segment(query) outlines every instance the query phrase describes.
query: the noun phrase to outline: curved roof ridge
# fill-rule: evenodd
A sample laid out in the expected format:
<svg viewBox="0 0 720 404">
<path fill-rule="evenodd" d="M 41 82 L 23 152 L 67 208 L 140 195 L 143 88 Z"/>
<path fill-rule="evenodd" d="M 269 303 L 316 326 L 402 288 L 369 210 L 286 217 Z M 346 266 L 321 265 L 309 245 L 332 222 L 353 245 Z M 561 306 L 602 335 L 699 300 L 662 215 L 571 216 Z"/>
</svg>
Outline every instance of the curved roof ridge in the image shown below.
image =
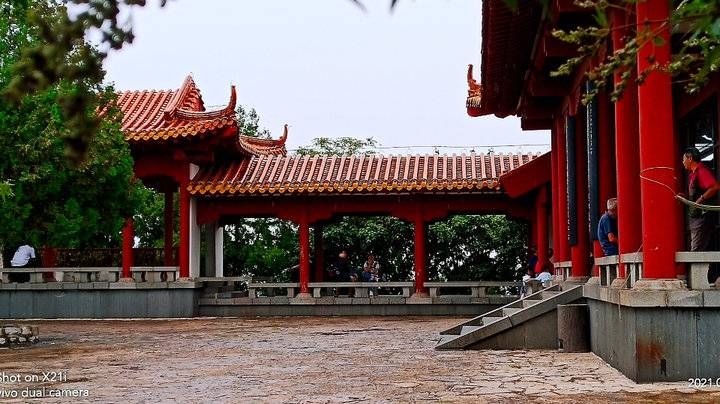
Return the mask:
<svg viewBox="0 0 720 404">
<path fill-rule="evenodd" d="M 232 84 L 230 98 L 227 106 L 221 109 L 213 111 L 199 111 L 189 110 L 182 107 L 176 108 L 173 112 L 173 117 L 192 120 L 213 119 L 220 118 L 235 114 L 235 110 L 237 99 L 236 91 L 234 86 Z M 168 112 L 166 109 L 166 115 Z"/>
<path fill-rule="evenodd" d="M 174 95 L 166 107 L 164 112 L 166 120 L 167 119 L 173 118 L 179 109 L 183 109 L 187 110 L 191 108 L 195 108 L 194 111 L 202 112 L 205 111 L 204 104 L 201 94 L 194 81 L 191 75 L 188 75 L 181 86 Z"/>
</svg>

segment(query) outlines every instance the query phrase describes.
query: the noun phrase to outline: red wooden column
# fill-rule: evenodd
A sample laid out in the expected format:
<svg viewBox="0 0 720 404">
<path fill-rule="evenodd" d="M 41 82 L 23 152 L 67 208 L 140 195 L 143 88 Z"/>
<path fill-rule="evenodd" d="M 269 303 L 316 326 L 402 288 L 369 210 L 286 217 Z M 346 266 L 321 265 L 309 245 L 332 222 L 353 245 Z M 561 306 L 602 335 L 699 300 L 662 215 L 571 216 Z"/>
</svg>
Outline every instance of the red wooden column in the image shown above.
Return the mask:
<svg viewBox="0 0 720 404">
<path fill-rule="evenodd" d="M 616 175 L 615 171 L 613 141 L 613 131 L 612 106 L 609 96 L 606 92 L 602 92 L 597 96 L 598 110 L 598 178 L 599 218 L 606 210 L 607 204 L 607 200 L 616 196 Z M 599 240 L 594 240 L 593 245 L 594 257 L 599 257 L 604 256 Z M 599 268 L 593 264 L 593 276 L 599 276 Z M 595 239 L 596 235 L 591 238 Z"/>
<path fill-rule="evenodd" d="M 414 248 L 415 270 L 415 296 L 427 296 L 427 290 L 425 287 L 426 275 L 426 224 L 421 217 L 414 220 L 414 231 L 415 239 Z"/>
<path fill-rule="evenodd" d="M 576 214 L 577 220 L 576 233 L 577 243 L 571 247 L 572 270 L 570 275 L 575 278 L 585 278 L 590 276 L 590 264 L 589 266 L 590 251 L 588 207 L 588 188 L 586 142 L 586 138 L 583 120 L 579 114 L 576 120 L 575 137 L 575 155 L 576 189 L 574 190 L 576 197 Z"/>
<path fill-rule="evenodd" d="M 528 246 L 535 248 L 537 253 L 538 241 L 538 226 L 537 219 L 538 219 L 537 215 L 531 215 L 528 231 Z"/>
<path fill-rule="evenodd" d="M 179 243 L 179 268 L 180 278 L 189 278 L 189 270 L 190 256 L 189 252 L 190 246 L 190 196 L 187 188 L 187 184 L 181 184 L 179 193 L 180 225 L 179 234 L 180 232 Z"/>
<path fill-rule="evenodd" d="M 558 218 L 559 214 L 558 201 L 558 190 L 559 186 L 558 181 L 558 161 L 557 138 L 556 128 L 554 127 L 551 134 L 551 196 L 551 203 L 550 212 L 552 219 L 551 225 L 552 243 L 556 262 L 558 257 L 559 229 L 559 225 Z"/>
<path fill-rule="evenodd" d="M 673 198 L 677 185 L 674 178 L 676 168 L 680 161 L 679 153 L 675 146 L 671 79 L 669 75 L 656 70 L 649 74 L 643 84 L 638 87 L 640 173 L 653 181 L 641 179 L 640 184 L 643 233 L 643 278 L 676 278 L 675 252 L 679 250 L 679 239 L 681 218 L 681 207 Z M 642 72 L 652 65 L 653 60 L 663 67 L 670 61 L 670 34 L 667 26 L 660 29 L 662 23 L 668 20 L 670 12 L 668 0 L 645 0 L 637 3 L 637 27 L 638 33 L 648 30 L 658 33 L 665 43 L 657 46 L 652 39 L 643 45 L 638 52 L 638 72 Z"/>
<path fill-rule="evenodd" d="M 299 224 L 299 238 L 300 266 L 299 270 L 300 294 L 303 295 L 309 296 L 309 284 L 308 286 L 310 275 L 310 247 L 309 224 L 307 220 L 301 220 Z"/>
<path fill-rule="evenodd" d="M 322 282 L 324 279 L 324 253 L 323 230 L 323 225 L 317 225 L 314 230 L 315 242 L 315 264 L 314 281 L 318 282 Z"/>
<path fill-rule="evenodd" d="M 537 274 L 542 271 L 548 259 L 549 240 L 548 239 L 548 219 L 546 203 L 547 203 L 547 191 L 545 187 L 542 187 L 538 192 L 535 199 L 535 213 L 537 252 L 537 262 L 534 269 Z"/>
<path fill-rule="evenodd" d="M 557 185 L 553 191 L 557 194 L 558 202 L 557 220 L 558 228 L 557 232 L 558 238 L 555 251 L 556 257 L 556 261 L 566 261 L 570 260 L 570 247 L 568 241 L 568 226 L 567 173 L 567 147 L 565 135 L 565 131 L 563 119 L 558 119 L 556 122 L 557 163 Z"/>
<path fill-rule="evenodd" d="M 133 218 L 127 218 L 124 225 L 122 233 L 123 238 L 122 243 L 122 271 L 121 278 L 124 280 L 132 280 L 131 268 L 133 265 L 133 256 L 134 234 Z"/>
<path fill-rule="evenodd" d="M 173 191 L 165 192 L 164 213 L 164 266 L 172 266 L 178 264 L 173 259 L 173 195 Z"/>
<path fill-rule="evenodd" d="M 642 243 L 642 225 L 640 203 L 639 152 L 638 121 L 638 88 L 635 82 L 637 75 L 633 69 L 632 75 L 622 96 L 615 104 L 615 141 L 618 211 L 618 245 L 620 254 L 638 252 Z M 635 32 L 630 25 L 634 20 L 630 8 L 622 10 L 615 8 L 612 12 L 612 25 L 617 28 L 612 30 L 612 43 L 613 49 L 620 49 Z M 622 71 L 615 71 L 614 80 L 616 85 L 621 82 Z M 620 265 L 620 276 L 624 276 L 624 266 Z"/>
</svg>

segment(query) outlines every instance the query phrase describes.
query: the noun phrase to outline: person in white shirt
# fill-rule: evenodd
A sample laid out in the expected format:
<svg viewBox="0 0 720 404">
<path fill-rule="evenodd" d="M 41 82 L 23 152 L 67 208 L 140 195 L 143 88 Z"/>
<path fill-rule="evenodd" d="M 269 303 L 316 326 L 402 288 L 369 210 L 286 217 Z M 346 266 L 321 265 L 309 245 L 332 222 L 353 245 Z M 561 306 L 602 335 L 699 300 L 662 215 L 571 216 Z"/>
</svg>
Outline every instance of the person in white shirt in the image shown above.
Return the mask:
<svg viewBox="0 0 720 404">
<path fill-rule="evenodd" d="M 12 267 L 24 267 L 28 265 L 31 259 L 36 259 L 35 249 L 29 245 L 26 244 L 19 247 L 15 253 L 10 263 Z"/>
<path fill-rule="evenodd" d="M 544 286 L 552 280 L 552 274 L 546 269 L 544 269 L 538 276 L 537 274 L 536 280 L 542 282 Z"/>
</svg>

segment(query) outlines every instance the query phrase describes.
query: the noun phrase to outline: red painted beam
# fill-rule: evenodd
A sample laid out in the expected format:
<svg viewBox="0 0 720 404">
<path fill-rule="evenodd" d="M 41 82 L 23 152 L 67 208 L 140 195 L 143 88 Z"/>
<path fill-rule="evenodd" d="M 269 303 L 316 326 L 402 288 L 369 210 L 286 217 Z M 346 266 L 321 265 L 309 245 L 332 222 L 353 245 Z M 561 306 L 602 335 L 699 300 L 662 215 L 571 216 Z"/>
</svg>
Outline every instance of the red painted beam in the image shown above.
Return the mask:
<svg viewBox="0 0 720 404">
<path fill-rule="evenodd" d="M 302 196 L 260 197 L 211 198 L 198 197 L 198 224 L 205 224 L 218 220 L 224 216 L 251 217 L 277 217 L 299 223 L 304 217 L 311 223 L 326 220 L 337 215 L 391 215 L 407 221 L 413 221 L 417 215 L 410 207 L 421 204 L 423 208 L 423 217 L 427 222 L 440 219 L 450 214 L 507 214 L 514 217 L 528 218 L 532 209 L 519 200 L 514 200 L 500 194 L 465 194 L 451 196 L 437 195 L 420 198 L 408 195 L 402 197 L 394 196 L 383 197 L 378 195 L 362 196 L 316 196 L 306 197 Z"/>
<path fill-rule="evenodd" d="M 512 198 L 517 198 L 527 194 L 536 189 L 551 183 L 552 179 L 552 164 L 551 153 L 546 153 L 520 167 L 501 175 L 499 179 L 504 191 Z"/>
</svg>

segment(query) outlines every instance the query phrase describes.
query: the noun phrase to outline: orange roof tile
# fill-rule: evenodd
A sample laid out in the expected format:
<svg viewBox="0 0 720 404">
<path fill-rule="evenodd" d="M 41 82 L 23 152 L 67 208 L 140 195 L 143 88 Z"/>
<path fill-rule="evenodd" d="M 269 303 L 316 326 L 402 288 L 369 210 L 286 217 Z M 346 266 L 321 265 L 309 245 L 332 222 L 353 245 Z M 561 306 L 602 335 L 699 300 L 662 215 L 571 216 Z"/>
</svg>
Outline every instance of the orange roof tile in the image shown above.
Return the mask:
<svg viewBox="0 0 720 404">
<path fill-rule="evenodd" d="M 236 102 L 235 86 L 231 87 L 230 99 L 226 108 L 207 112 L 200 92 L 191 76 L 188 76 L 178 90 L 148 91 L 127 91 L 118 94 L 117 104 L 123 114 L 121 128 L 127 141 L 132 143 L 161 142 L 172 139 L 204 136 L 228 128 L 238 130 L 235 110 Z M 238 135 L 236 145 L 239 152 L 250 156 L 267 155 L 286 155 L 285 141 L 287 136 L 287 129 L 280 140 L 260 139 L 242 135 Z"/>
<path fill-rule="evenodd" d="M 538 156 L 534 154 L 473 154 L 457 156 L 436 155 L 414 156 L 261 156 L 234 162 L 228 166 L 203 168 L 194 178 L 188 187 L 191 194 L 198 195 L 325 193 L 337 194 L 410 192 L 414 193 L 435 192 L 500 191 L 499 178 L 501 174 L 527 163 Z"/>
<path fill-rule="evenodd" d="M 127 140 L 133 142 L 155 141 L 176 138 L 200 135 L 228 127 L 236 126 L 235 111 L 236 96 L 234 86 L 231 90 L 230 101 L 226 107 L 217 111 L 206 112 L 201 95 L 192 78 L 188 76 L 179 90 L 149 91 L 131 91 L 118 93 L 117 103 L 123 114 L 121 126 Z"/>
</svg>

